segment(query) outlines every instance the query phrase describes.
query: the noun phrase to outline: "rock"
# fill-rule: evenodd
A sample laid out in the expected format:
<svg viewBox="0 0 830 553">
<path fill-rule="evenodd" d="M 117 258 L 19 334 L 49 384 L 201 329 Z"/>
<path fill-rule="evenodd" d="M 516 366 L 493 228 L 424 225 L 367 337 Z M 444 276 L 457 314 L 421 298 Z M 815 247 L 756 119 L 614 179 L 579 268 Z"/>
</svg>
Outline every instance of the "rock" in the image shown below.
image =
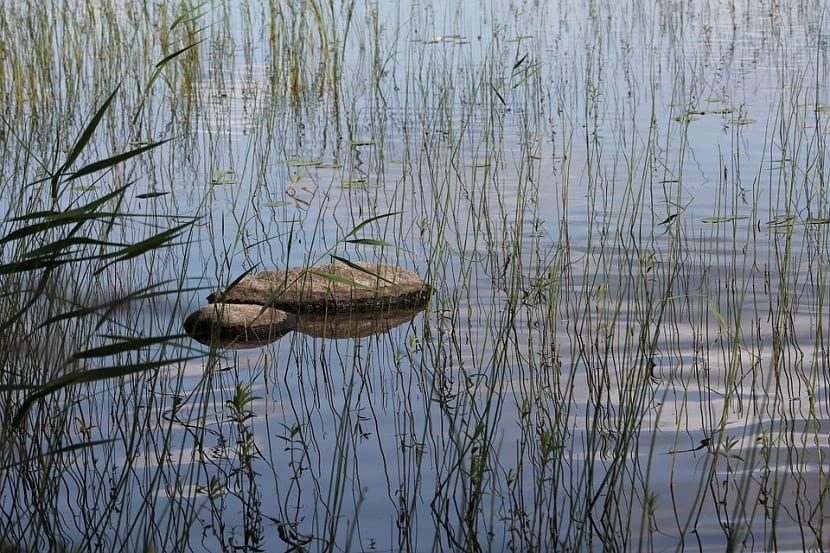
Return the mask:
<svg viewBox="0 0 830 553">
<path fill-rule="evenodd" d="M 357 313 L 351 312 L 331 314 L 318 313 L 300 315 L 296 331 L 314 337 L 333 339 L 354 338 L 360 338 L 385 332 L 412 320 L 419 313 L 423 311 L 423 306 L 416 308 L 386 310 L 376 313 Z"/>
<path fill-rule="evenodd" d="M 295 328 L 297 324 L 297 316 L 274 308 L 251 305 L 220 303 L 212 303 L 189 315 L 184 322 L 184 330 L 198 341 L 208 344 L 217 339 L 219 346 L 236 348 L 255 347 L 275 341 Z"/>
<path fill-rule="evenodd" d="M 362 270 L 340 262 L 309 267 L 261 273 L 244 277 L 226 292 L 211 294 L 208 301 L 217 302 L 265 305 L 293 313 L 325 312 L 329 313 L 353 311 L 379 311 L 391 308 L 419 307 L 425 305 L 431 292 L 431 287 L 413 272 L 392 265 L 356 262 Z"/>
</svg>

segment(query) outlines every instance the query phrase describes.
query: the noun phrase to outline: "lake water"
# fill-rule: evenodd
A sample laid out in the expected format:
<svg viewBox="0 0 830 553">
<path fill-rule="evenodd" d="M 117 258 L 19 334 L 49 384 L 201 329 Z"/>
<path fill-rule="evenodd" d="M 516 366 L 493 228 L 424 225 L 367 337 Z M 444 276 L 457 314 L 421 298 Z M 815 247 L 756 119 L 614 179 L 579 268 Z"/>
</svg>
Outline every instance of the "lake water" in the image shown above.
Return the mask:
<svg viewBox="0 0 830 553">
<path fill-rule="evenodd" d="M 166 333 L 244 271 L 274 270 L 328 261 L 330 255 L 397 264 L 417 272 L 436 288 L 427 310 L 389 331 L 363 337 L 326 339 L 296 332 L 260 349 L 217 351 L 154 373 L 89 386 L 91 399 L 78 401 L 76 435 L 114 441 L 67 454 L 54 496 L 58 511 L 45 516 L 20 504 L 36 485 L 8 468 L 1 492 L 7 539 L 33 548 L 58 540 L 93 550 L 150 542 L 160 551 L 300 550 L 361 551 L 819 550 L 827 543 L 828 361 L 828 204 L 825 142 L 828 113 L 826 7 L 822 2 L 569 1 L 558 2 L 390 2 L 209 4 L 196 10 L 194 64 L 170 66 L 148 95 L 140 122 L 130 127 L 119 114 L 107 129 L 118 145 L 141 137 L 174 140 L 123 170 L 137 192 L 169 191 L 156 199 L 131 199 L 131 210 L 199 219 L 186 245 L 124 270 L 124 275 L 184 276 L 190 289 L 135 312 L 118 332 Z M 97 18 L 112 9 L 137 43 L 153 45 L 169 26 L 140 23 L 182 10 L 174 4 L 153 6 L 144 16 L 103 2 L 87 8 Z M 341 241 L 354 227 L 375 216 L 356 236 L 390 243 L 386 246 Z M 125 65 L 111 73 L 139 83 L 152 71 Z M 137 106 L 140 87 L 124 87 L 124 111 Z"/>
</svg>

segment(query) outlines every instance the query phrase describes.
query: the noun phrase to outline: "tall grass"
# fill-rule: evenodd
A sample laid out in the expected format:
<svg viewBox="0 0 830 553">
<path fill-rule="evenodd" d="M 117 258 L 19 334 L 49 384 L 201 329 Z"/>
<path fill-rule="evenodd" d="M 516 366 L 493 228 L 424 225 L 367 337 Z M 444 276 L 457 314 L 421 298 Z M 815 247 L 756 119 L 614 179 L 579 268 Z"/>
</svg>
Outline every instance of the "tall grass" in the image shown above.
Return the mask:
<svg viewBox="0 0 830 553">
<path fill-rule="evenodd" d="M 5 93 L 12 101 L 3 109 L 4 202 L 5 217 L 2 240 L 3 367 L 1 388 L 3 397 L 2 474 L 2 542 L 30 550 L 142 548 L 163 547 L 190 525 L 193 514 L 156 519 L 156 496 L 170 480 L 188 477 L 180 462 L 146 467 L 141 459 L 158 437 L 165 441 L 164 420 L 143 418 L 141 412 L 158 404 L 156 396 L 165 386 L 165 369 L 199 357 L 180 333 L 173 307 L 188 287 L 183 273 L 153 271 L 191 232 L 193 217 L 176 218 L 139 208 L 137 197 L 158 197 L 135 188 L 137 162 L 166 146 L 165 140 L 136 142 L 129 115 L 142 109 L 123 100 L 126 84 L 103 96 L 100 85 L 133 78 L 147 80 L 133 72 L 143 61 L 133 58 L 127 71 L 123 65 L 95 64 L 80 43 L 89 39 L 96 50 L 114 52 L 127 50 L 122 30 L 134 23 L 133 15 L 100 9 L 35 12 L 26 7 L 3 6 L 10 39 L 20 55 L 4 55 L 4 69 L 14 74 Z M 157 76 L 180 60 L 172 53 L 157 64 Z M 83 28 L 98 29 L 101 35 L 83 35 Z M 149 320 L 147 310 L 168 316 Z M 75 58 L 55 60 L 55 51 Z M 101 102 L 93 111 L 91 99 Z"/>
</svg>

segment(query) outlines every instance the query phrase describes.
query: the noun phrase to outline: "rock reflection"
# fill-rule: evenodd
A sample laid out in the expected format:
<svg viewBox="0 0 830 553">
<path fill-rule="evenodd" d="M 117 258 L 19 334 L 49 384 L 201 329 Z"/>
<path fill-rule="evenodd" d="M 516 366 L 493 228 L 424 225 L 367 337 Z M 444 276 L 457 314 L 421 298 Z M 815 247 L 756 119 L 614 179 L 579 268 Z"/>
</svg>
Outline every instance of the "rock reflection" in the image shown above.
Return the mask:
<svg viewBox="0 0 830 553">
<path fill-rule="evenodd" d="M 276 309 L 254 305 L 214 303 L 206 306 L 188 316 L 185 320 L 183 326 L 186 332 L 195 340 L 206 345 L 213 345 L 225 349 L 241 349 L 261 347 L 277 340 L 295 328 L 297 324 L 297 315 Z"/>
<path fill-rule="evenodd" d="M 332 314 L 306 314 L 300 316 L 296 330 L 309 336 L 333 339 L 360 338 L 382 333 L 413 320 L 416 315 L 424 311 L 425 305 L 416 308 L 396 309 L 380 312 L 352 312 Z"/>
</svg>

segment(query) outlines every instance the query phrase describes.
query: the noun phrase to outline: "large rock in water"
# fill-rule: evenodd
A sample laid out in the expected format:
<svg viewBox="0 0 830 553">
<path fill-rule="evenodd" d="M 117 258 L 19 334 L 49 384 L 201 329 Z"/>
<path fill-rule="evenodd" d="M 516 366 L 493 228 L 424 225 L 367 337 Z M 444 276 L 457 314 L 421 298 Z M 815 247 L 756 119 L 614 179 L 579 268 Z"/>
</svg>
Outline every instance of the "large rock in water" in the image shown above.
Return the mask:
<svg viewBox="0 0 830 553">
<path fill-rule="evenodd" d="M 215 340 L 219 346 L 237 348 L 254 347 L 271 343 L 297 327 L 297 316 L 274 308 L 252 305 L 212 303 L 189 315 L 184 322 L 184 329 L 196 340 L 208 344 Z"/>
<path fill-rule="evenodd" d="M 266 305 L 285 311 L 297 313 L 360 311 L 376 311 L 392 308 L 418 307 L 426 304 L 432 288 L 413 272 L 392 265 L 363 262 L 354 263 L 358 268 L 338 262 L 310 267 L 260 273 L 244 277 L 226 292 L 210 294 L 208 301 L 213 302 Z"/>
</svg>

